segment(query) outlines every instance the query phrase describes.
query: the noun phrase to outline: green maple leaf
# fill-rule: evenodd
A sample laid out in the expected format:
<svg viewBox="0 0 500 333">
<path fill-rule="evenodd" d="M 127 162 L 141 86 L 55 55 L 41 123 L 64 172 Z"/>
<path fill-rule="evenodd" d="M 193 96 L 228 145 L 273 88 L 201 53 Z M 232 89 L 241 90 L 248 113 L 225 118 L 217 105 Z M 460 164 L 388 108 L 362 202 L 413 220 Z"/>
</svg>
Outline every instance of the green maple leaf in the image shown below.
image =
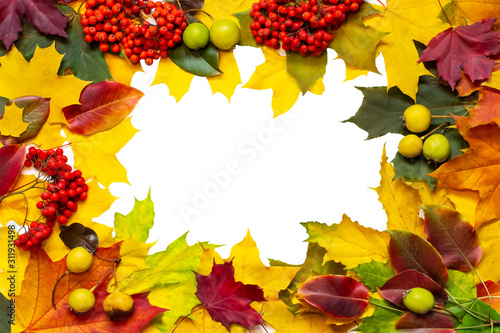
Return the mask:
<svg viewBox="0 0 500 333">
<path fill-rule="evenodd" d="M 312 87 L 317 80 L 325 75 L 327 62 L 327 52 L 323 52 L 320 56 L 316 57 L 308 56 L 303 56 L 296 52 L 290 51 L 286 53 L 286 65 L 287 71 L 297 82 L 301 90 L 303 95 Z"/>
<path fill-rule="evenodd" d="M 477 292 L 474 273 L 472 272 L 466 273 L 455 270 L 448 270 L 449 275 L 449 279 L 446 286 L 446 290 L 454 297 L 461 298 L 468 298 L 475 299 L 477 296 Z"/>
<path fill-rule="evenodd" d="M 21 53 L 25 59 L 29 61 L 32 58 L 37 46 L 40 48 L 45 48 L 50 46 L 55 40 L 49 37 L 42 34 L 36 29 L 32 27 L 25 17 L 23 18 L 22 23 L 23 30 L 19 38 L 15 43 L 16 47 Z"/>
<path fill-rule="evenodd" d="M 376 291 L 376 287 L 380 287 L 384 285 L 386 281 L 396 274 L 389 263 L 382 263 L 375 261 L 371 261 L 373 262 L 362 264 L 350 270 L 354 271 L 361 279 L 361 282 L 367 286 L 373 291 Z"/>
<path fill-rule="evenodd" d="M 103 53 L 100 50 L 94 43 L 89 43 L 84 40 L 84 35 L 80 21 L 80 15 L 75 12 L 72 8 L 66 5 L 59 4 L 58 7 L 62 13 L 68 18 L 68 26 L 66 30 L 68 39 L 58 38 L 56 42 L 56 48 L 59 53 L 64 54 L 58 74 L 63 76 L 66 69 L 70 68 L 74 75 L 81 80 L 99 82 L 113 78 L 112 77 Z"/>
<path fill-rule="evenodd" d="M 131 238 L 139 242 L 146 242 L 149 236 L 149 230 L 153 227 L 155 214 L 154 209 L 154 204 L 151 198 L 151 191 L 149 191 L 147 197 L 141 201 L 135 199 L 135 203 L 131 212 L 125 216 L 119 213 L 115 213 L 114 227 L 116 232 L 116 238 L 123 239 Z"/>
<path fill-rule="evenodd" d="M 365 2 L 360 8 L 358 12 L 349 16 L 342 24 L 339 29 L 334 32 L 334 38 L 329 47 L 333 48 L 344 61 L 358 68 L 368 70 L 379 74 L 375 64 L 376 54 L 376 47 L 379 43 L 381 39 L 385 37 L 388 33 L 379 31 L 371 27 L 367 27 L 363 22 L 363 18 L 370 15 L 375 14 L 380 12 L 370 4 Z"/>
</svg>

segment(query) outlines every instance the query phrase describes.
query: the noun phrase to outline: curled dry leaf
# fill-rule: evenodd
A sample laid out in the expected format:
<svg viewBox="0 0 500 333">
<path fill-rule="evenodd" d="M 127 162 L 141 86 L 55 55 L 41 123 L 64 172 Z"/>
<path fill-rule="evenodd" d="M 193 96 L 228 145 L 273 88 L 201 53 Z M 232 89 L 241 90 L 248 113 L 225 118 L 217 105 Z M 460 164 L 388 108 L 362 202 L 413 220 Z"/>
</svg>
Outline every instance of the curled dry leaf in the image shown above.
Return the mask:
<svg viewBox="0 0 500 333">
<path fill-rule="evenodd" d="M 447 294 L 443 288 L 428 276 L 413 269 L 410 269 L 399 273 L 391 278 L 381 287 L 377 288 L 380 295 L 385 299 L 403 309 L 407 309 L 403 302 L 403 294 L 409 289 L 417 287 L 423 288 L 429 290 L 434 295 L 436 303 L 440 305 L 444 305 L 444 302 L 447 298 Z"/>
<path fill-rule="evenodd" d="M 297 294 L 297 298 L 305 300 L 308 303 L 320 309 L 325 313 L 334 317 L 341 318 L 355 318 L 360 316 L 365 310 L 368 304 L 369 296 L 368 289 L 361 283 L 349 277 L 336 275 L 321 275 L 309 279 L 302 285 Z"/>
<path fill-rule="evenodd" d="M 63 242 L 68 248 L 72 249 L 76 247 L 83 247 L 89 251 L 90 253 L 94 253 L 96 251 L 99 242 L 97 234 L 94 230 L 90 229 L 79 223 L 72 223 L 70 226 L 60 225 L 60 232 L 59 236 Z"/>
<path fill-rule="evenodd" d="M 473 227 L 455 210 L 446 206 L 438 205 L 423 206 L 425 214 L 425 229 L 428 241 L 434 246 L 441 255 L 445 264 L 448 268 L 463 271 L 470 271 L 479 261 L 482 254 L 482 249 L 479 245 L 477 234 Z"/>
<path fill-rule="evenodd" d="M 16 182 L 19 176 L 21 169 L 23 165 L 26 152 L 24 145 L 11 145 L 0 148 L 0 197 L 6 194 Z"/>
</svg>

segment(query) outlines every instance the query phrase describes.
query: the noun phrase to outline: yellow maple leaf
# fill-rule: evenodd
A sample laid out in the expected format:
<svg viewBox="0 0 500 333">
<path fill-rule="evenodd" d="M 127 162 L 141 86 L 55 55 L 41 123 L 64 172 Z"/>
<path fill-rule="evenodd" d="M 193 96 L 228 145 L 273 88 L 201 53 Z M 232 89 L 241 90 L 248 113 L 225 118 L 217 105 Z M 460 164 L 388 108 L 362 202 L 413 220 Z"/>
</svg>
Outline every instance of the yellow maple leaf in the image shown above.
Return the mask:
<svg viewBox="0 0 500 333">
<path fill-rule="evenodd" d="M 194 77 L 194 75 L 187 72 L 178 67 L 173 61 L 168 58 L 160 60 L 152 85 L 165 83 L 169 90 L 169 94 L 175 98 L 178 103 L 184 95 L 188 92 L 192 81 Z"/>
<path fill-rule="evenodd" d="M 222 1 L 214 0 L 206 0 L 202 8 L 203 11 L 207 12 L 217 20 L 222 19 L 235 19 L 231 14 L 243 12 L 249 9 L 255 1 L 253 0 Z M 206 15 L 198 15 L 196 16 L 202 20 L 207 19 Z M 239 22 L 236 19 L 235 22 Z"/>
<path fill-rule="evenodd" d="M 484 281 L 490 280 L 495 281 L 500 281 L 500 271 L 498 268 L 500 264 L 500 251 L 498 251 L 498 236 L 500 233 L 500 220 L 497 220 L 481 226 L 477 231 L 478 238 L 482 248 L 483 252 L 481 259 L 475 269 Z"/>
<path fill-rule="evenodd" d="M 23 109 L 14 104 L 6 106 L 4 110 L 2 119 L 0 119 L 0 134 L 6 136 L 18 137 L 25 132 L 30 123 L 23 122 Z"/>
<path fill-rule="evenodd" d="M 421 63 L 416 63 L 419 58 L 413 39 L 426 44 L 438 33 L 450 26 L 437 17 L 442 12 L 438 1 L 432 0 L 409 1 L 401 0 L 386 0 L 387 7 L 377 7 L 381 12 L 370 17 L 364 21 L 366 25 L 389 34 L 382 39 L 378 46 L 378 51 L 381 51 L 384 57 L 388 83 L 388 89 L 394 86 L 399 87 L 402 92 L 415 100 L 418 87 L 418 79 L 420 75 L 430 74 Z"/>
<path fill-rule="evenodd" d="M 208 275 L 211 273 L 214 262 L 215 263 L 221 264 L 225 262 L 224 261 L 218 252 L 217 253 L 214 249 L 208 248 L 203 248 L 202 250 L 200 262 L 200 266 L 196 272 L 202 275 Z"/>
<path fill-rule="evenodd" d="M 155 243 L 149 243 L 138 242 L 132 239 L 127 239 L 121 243 L 120 248 L 120 253 L 121 261 L 116 272 L 116 278 L 118 282 L 124 279 L 129 276 L 132 272 L 140 270 L 146 268 L 145 259 L 150 249 Z M 110 284 L 114 283 L 111 279 Z"/>
<path fill-rule="evenodd" d="M 56 50 L 54 44 L 49 47 L 41 49 L 37 47 L 31 60 L 28 63 L 14 45 L 5 56 L 0 57 L 0 89 L 2 96 L 11 99 L 23 96 L 33 95 L 51 99 L 50 103 L 51 111 L 47 121 L 49 124 L 60 123 L 67 123 L 61 109 L 66 106 L 79 103 L 79 97 L 82 90 L 89 82 L 83 81 L 72 75 L 61 76 L 57 75 L 63 55 L 59 54 Z"/>
<path fill-rule="evenodd" d="M 360 69 L 344 61 L 346 68 L 346 77 L 344 81 L 344 82 L 356 79 L 357 77 L 362 76 L 362 75 L 367 76 L 369 72 L 369 70 Z"/>
<path fill-rule="evenodd" d="M 478 192 L 470 190 L 456 190 L 451 188 L 447 188 L 448 197 L 453 203 L 454 208 L 463 215 L 466 219 L 472 226 L 476 226 L 476 217 L 478 214 L 479 220 L 482 220 L 481 212 L 477 212 L 477 205 L 480 199 Z"/>
<path fill-rule="evenodd" d="M 117 159 L 116 155 L 125 144 L 139 131 L 131 125 L 131 118 L 127 118 L 118 125 L 109 130 L 97 133 L 90 136 L 79 135 L 72 132 L 65 126 L 64 131 L 70 144 L 75 157 L 75 168 L 82 170 L 87 179 L 96 178 L 98 182 L 107 187 L 113 182 L 123 182 L 128 183 L 126 168 Z"/>
<path fill-rule="evenodd" d="M 46 149 L 58 147 L 62 146 L 67 139 L 61 135 L 62 125 L 57 123 L 51 124 L 50 125 L 47 121 L 42 127 L 36 136 L 36 137 L 31 140 L 34 144 L 41 148 Z"/>
<path fill-rule="evenodd" d="M 21 250 L 16 247 L 13 242 L 17 237 L 17 233 L 16 231 L 5 226 L 0 228 L 0 292 L 8 299 L 15 295 L 19 295 L 21 291 L 21 284 L 30 256 L 30 252 Z"/>
<path fill-rule="evenodd" d="M 268 50 L 268 48 L 262 48 L 266 61 L 257 67 L 249 80 L 243 87 L 247 88 L 260 90 L 273 89 L 272 106 L 275 117 L 288 111 L 295 103 L 302 92 L 296 80 L 287 72 L 286 65 L 286 56 L 281 56 L 274 50 Z M 309 91 L 315 94 L 321 94 L 324 90 L 324 86 L 321 77 L 314 84 Z"/>
<path fill-rule="evenodd" d="M 234 276 L 236 281 L 240 281 L 246 284 L 255 284 L 260 286 L 264 291 L 264 297 L 268 300 L 279 300 L 278 294 L 280 290 L 285 289 L 301 267 L 286 267 L 276 266 L 268 267 L 264 265 L 260 259 L 259 251 L 255 242 L 248 231 L 244 239 L 239 243 L 233 246 L 230 257 L 232 259 L 235 272 Z"/>
<path fill-rule="evenodd" d="M 326 322 L 326 319 L 324 315 L 313 313 L 300 313 L 296 315 L 291 313 L 283 302 L 266 302 L 262 305 L 263 318 L 265 322 L 275 329 L 275 333 L 288 333 L 292 332 L 309 333 L 322 333 L 347 332 L 355 325 L 351 324 L 343 325 L 331 325 Z"/>
<path fill-rule="evenodd" d="M 443 7 L 447 15 L 447 17 L 453 25 L 468 25 L 486 19 L 498 18 L 500 15 L 500 3 L 496 0 L 481 0 L 480 4 L 479 6 L 477 0 L 453 0 L 449 1 L 443 2 Z M 496 28 L 500 27 L 500 22 L 497 21 L 495 25 Z M 443 14 L 442 19 L 446 19 Z"/>
<path fill-rule="evenodd" d="M 132 65 L 127 59 L 108 53 L 105 54 L 105 59 L 107 63 L 110 72 L 114 80 L 115 81 L 123 83 L 130 86 L 132 79 L 133 75 L 140 70 L 140 66 Z"/>
<path fill-rule="evenodd" d="M 212 77 L 206 77 L 211 87 L 213 95 L 214 93 L 219 92 L 226 96 L 229 102 L 232 95 L 233 95 L 237 85 L 241 83 L 241 79 L 239 69 L 236 60 L 232 51 L 219 51 L 220 62 L 219 63 L 219 67 L 223 73 L 223 74 Z"/>
<path fill-rule="evenodd" d="M 189 318 L 180 318 L 177 322 L 177 326 L 173 325 L 176 327 L 175 332 L 182 333 L 191 333 L 195 332 L 212 333 L 224 333 L 228 331 L 222 324 L 212 319 L 206 308 L 201 305 L 199 305 L 193 308 L 192 313 Z M 233 333 L 241 333 L 248 332 L 248 330 L 241 326 L 237 324 L 232 324 L 230 332 Z"/>
<path fill-rule="evenodd" d="M 395 173 L 391 163 L 387 162 L 386 150 L 384 145 L 380 171 L 381 179 L 380 186 L 375 189 L 379 196 L 379 200 L 382 204 L 386 212 L 388 218 L 387 227 L 389 229 L 405 230 L 419 235 L 425 237 L 423 221 L 419 217 L 419 212 L 421 204 L 420 196 L 417 190 L 406 184 L 399 178 L 393 180 Z"/>
<path fill-rule="evenodd" d="M 309 222 L 304 224 L 309 235 L 308 242 L 315 242 L 326 249 L 327 252 L 323 259 L 323 263 L 332 260 L 342 263 L 348 269 L 355 267 L 363 263 L 367 263 L 373 260 L 384 263 L 387 262 L 387 246 L 391 236 L 386 232 L 381 232 L 371 228 L 365 227 L 356 222 L 352 222 L 350 218 L 344 214 L 340 224 L 333 224 L 329 226 L 323 223 L 313 222 Z"/>
<path fill-rule="evenodd" d="M 8 221 L 13 221 L 20 225 L 22 225 L 25 218 L 26 210 L 26 205 L 27 203 L 29 208 L 26 218 L 31 221 L 36 221 L 40 216 L 40 210 L 35 207 L 37 202 L 40 200 L 40 195 L 44 190 L 36 187 L 25 192 L 25 198 L 23 195 L 19 194 L 12 195 L 7 197 L 0 202 L 0 222 L 5 225 Z M 23 174 L 21 173 L 16 183 L 13 187 L 13 189 L 17 189 L 24 185 L 33 183 L 37 178 L 36 176 Z"/>
</svg>

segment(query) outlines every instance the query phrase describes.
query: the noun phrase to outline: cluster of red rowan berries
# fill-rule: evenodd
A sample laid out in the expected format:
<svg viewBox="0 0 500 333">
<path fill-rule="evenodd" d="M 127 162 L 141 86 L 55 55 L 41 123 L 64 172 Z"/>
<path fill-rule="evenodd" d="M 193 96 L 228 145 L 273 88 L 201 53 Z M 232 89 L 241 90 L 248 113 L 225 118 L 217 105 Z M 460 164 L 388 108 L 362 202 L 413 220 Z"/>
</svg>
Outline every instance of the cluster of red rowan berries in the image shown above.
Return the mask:
<svg viewBox="0 0 500 333">
<path fill-rule="evenodd" d="M 325 3 L 318 0 L 301 1 L 279 0 L 261 0 L 252 5 L 250 12 L 253 22 L 249 25 L 256 42 L 272 48 L 296 51 L 303 55 L 319 56 L 335 36 L 330 31 L 338 29 L 349 13 L 357 11 L 363 0 L 329 0 Z"/>
<path fill-rule="evenodd" d="M 38 245 L 50 235 L 56 222 L 60 224 L 65 225 L 70 217 L 78 210 L 78 202 L 84 202 L 87 198 L 89 188 L 80 170 L 72 170 L 71 166 L 67 164 L 69 158 L 64 153 L 63 148 L 44 150 L 33 147 L 30 147 L 26 156 L 25 167 L 34 167 L 40 171 L 42 175 L 47 175 L 43 183 L 48 183 L 48 186 L 44 186 L 45 190 L 40 196 L 41 200 L 36 203 L 36 207 L 41 210 L 42 217 L 45 218 L 45 223 L 38 221 L 31 222 L 30 226 L 26 232 L 20 235 L 14 243 L 25 250 L 29 250 L 33 246 Z"/>
<path fill-rule="evenodd" d="M 90 43 L 97 41 L 102 52 L 109 52 L 118 53 L 123 47 L 123 52 L 132 63 L 137 63 L 143 59 L 147 65 L 151 65 L 155 59 L 164 58 L 168 56 L 167 50 L 180 42 L 182 33 L 187 26 L 187 22 L 184 16 L 184 12 L 168 2 L 158 1 L 128 0 L 87 0 L 85 13 L 81 17 L 81 22 L 86 41 Z M 141 14 L 151 14 L 150 20 L 145 20 Z"/>
</svg>

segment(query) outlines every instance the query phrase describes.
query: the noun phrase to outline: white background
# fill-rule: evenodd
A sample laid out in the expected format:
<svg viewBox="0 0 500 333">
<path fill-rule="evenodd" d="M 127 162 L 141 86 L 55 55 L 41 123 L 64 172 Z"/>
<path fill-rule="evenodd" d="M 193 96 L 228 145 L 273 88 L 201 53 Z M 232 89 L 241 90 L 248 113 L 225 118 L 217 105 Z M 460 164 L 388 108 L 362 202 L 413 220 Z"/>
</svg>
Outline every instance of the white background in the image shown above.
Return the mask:
<svg viewBox="0 0 500 333">
<path fill-rule="evenodd" d="M 135 197 L 141 201 L 146 197 L 150 187 L 156 215 L 154 226 L 150 232 L 149 242 L 158 241 L 151 251 L 163 251 L 169 243 L 188 231 L 188 242 L 205 241 L 225 246 L 219 249 L 223 257 L 228 257 L 231 247 L 242 240 L 248 229 L 257 243 L 263 262 L 267 263 L 267 257 L 301 265 L 305 257 L 307 245 L 304 241 L 308 236 L 299 222 L 316 221 L 328 223 L 340 223 L 343 213 L 359 223 L 381 230 L 385 229 L 386 217 L 374 188 L 378 186 L 381 155 L 385 143 L 390 161 L 394 156 L 400 136 L 390 135 L 372 140 L 365 140 L 367 133 L 351 123 L 340 123 L 355 114 L 362 101 L 362 94 L 354 86 L 386 86 L 385 75 L 370 74 L 345 83 L 345 67 L 342 60 L 333 60 L 337 55 L 329 49 L 327 73 L 324 78 L 326 90 L 320 96 L 309 93 L 301 97 L 289 112 L 274 119 L 271 104 L 272 91 L 241 88 L 264 58 L 260 50 L 249 47 L 236 47 L 235 52 L 243 84 L 237 87 L 230 104 L 222 94 L 212 94 L 206 79 L 195 77 L 188 93 L 177 104 L 164 84 L 151 86 L 156 68 L 154 65 L 135 75 L 132 85 L 146 93 L 132 114 L 132 124 L 141 131 L 116 155 L 127 169 L 130 184 L 116 183 L 111 185 L 111 193 L 119 198 L 108 211 L 95 221 L 112 226 L 115 212 L 126 214 L 132 209 Z M 228 167 L 238 165 L 234 174 L 227 177 L 220 176 Z M 181 207 L 191 206 L 192 214 L 181 214 Z M 380 71 L 384 73 L 383 60 L 380 56 L 376 63 Z M 220 177 L 219 186 L 214 180 L 214 174 Z M 199 198 L 203 192 L 206 200 Z"/>
</svg>

